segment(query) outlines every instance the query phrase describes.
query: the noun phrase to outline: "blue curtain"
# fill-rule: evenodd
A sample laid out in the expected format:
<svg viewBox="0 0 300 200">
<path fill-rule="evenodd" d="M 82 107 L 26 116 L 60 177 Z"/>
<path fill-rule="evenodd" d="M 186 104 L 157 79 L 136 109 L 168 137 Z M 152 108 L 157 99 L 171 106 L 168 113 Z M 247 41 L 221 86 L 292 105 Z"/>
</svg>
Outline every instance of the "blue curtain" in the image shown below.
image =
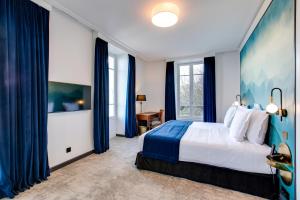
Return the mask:
<svg viewBox="0 0 300 200">
<path fill-rule="evenodd" d="M 165 92 L 165 121 L 174 120 L 176 120 L 176 111 L 175 92 L 174 66 L 174 62 L 167 62 L 166 67 L 166 73 Z"/>
<path fill-rule="evenodd" d="M 128 65 L 128 72 L 127 91 L 126 104 L 125 123 L 125 135 L 127 138 L 131 138 L 135 136 L 136 134 L 136 109 L 135 90 L 135 72 L 136 68 L 135 61 L 135 57 L 128 55 L 129 60 Z"/>
<path fill-rule="evenodd" d="M 17 194 L 27 189 L 36 183 L 46 180 L 49 175 L 48 157 L 47 150 L 47 121 L 48 81 L 49 28 L 49 12 L 28 0 L 1 0 L 0 3 L 0 112 L 0 198 L 7 197 L 13 198 Z"/>
<path fill-rule="evenodd" d="M 96 38 L 95 49 L 94 75 L 94 108 L 93 112 L 94 126 L 93 133 L 94 131 L 94 149 L 95 153 L 99 154 L 104 152 L 109 149 L 109 106 L 108 108 L 109 102 L 109 89 L 108 91 L 109 86 L 108 51 L 108 43 L 99 38 Z"/>
<path fill-rule="evenodd" d="M 215 82 L 215 58 L 213 57 L 206 57 L 208 58 L 204 58 L 204 104 L 204 121 L 207 122 L 216 122 L 216 101 Z"/>
</svg>

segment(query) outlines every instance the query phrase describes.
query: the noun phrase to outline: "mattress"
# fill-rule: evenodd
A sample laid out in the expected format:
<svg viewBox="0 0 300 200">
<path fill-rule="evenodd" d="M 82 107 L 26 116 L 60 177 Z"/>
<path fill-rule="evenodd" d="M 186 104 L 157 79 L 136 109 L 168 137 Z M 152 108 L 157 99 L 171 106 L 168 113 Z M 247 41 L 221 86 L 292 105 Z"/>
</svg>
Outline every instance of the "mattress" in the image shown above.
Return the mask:
<svg viewBox="0 0 300 200">
<path fill-rule="evenodd" d="M 266 162 L 266 156 L 270 153 L 271 149 L 268 145 L 263 145 L 253 144 L 247 141 L 239 142 L 234 141 L 229 135 L 229 129 L 220 123 L 215 123 L 193 122 L 189 127 L 180 142 L 179 153 L 179 161 L 198 163 L 227 168 L 240 171 L 256 173 L 269 174 L 275 173 L 274 169 L 271 170 L 269 166 Z M 143 142 L 146 132 L 139 137 L 139 146 L 141 152 L 143 149 Z"/>
</svg>

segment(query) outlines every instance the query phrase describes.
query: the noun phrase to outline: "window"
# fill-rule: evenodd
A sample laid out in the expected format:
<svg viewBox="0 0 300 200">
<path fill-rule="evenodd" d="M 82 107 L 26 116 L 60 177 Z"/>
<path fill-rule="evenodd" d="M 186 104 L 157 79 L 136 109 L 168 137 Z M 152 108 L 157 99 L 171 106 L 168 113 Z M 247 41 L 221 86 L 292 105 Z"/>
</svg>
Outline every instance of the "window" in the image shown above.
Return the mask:
<svg viewBox="0 0 300 200">
<path fill-rule="evenodd" d="M 116 115 L 116 76 L 117 64 L 117 60 L 115 56 L 111 55 L 109 55 L 109 117 L 115 117 Z"/>
<path fill-rule="evenodd" d="M 202 62 L 197 62 L 195 63 L 179 64 L 177 68 L 177 114 L 178 118 L 184 119 L 203 120 L 203 79 L 204 67 Z"/>
</svg>

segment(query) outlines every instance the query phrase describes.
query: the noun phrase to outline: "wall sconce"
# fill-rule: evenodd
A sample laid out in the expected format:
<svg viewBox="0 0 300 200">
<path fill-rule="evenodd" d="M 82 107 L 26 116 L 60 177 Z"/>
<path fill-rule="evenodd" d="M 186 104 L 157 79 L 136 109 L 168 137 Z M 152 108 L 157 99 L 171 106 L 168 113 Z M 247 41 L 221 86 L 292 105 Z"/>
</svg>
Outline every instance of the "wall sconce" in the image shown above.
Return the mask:
<svg viewBox="0 0 300 200">
<path fill-rule="evenodd" d="M 84 105 L 84 100 L 79 100 L 76 102 L 80 105 Z"/>
<path fill-rule="evenodd" d="M 233 104 L 235 106 L 240 106 L 241 104 L 241 95 L 237 94 L 239 95 L 236 95 L 236 99 Z"/>
<path fill-rule="evenodd" d="M 279 88 L 274 88 L 271 90 L 270 103 L 267 105 L 266 110 L 267 112 L 271 114 L 276 114 L 280 116 L 281 118 L 281 122 L 283 117 L 287 117 L 287 110 L 282 108 L 282 90 Z M 280 93 L 280 108 L 278 108 L 278 106 L 274 103 L 273 98 L 273 94 L 274 90 L 278 90 Z"/>
<path fill-rule="evenodd" d="M 80 109 L 83 109 L 84 103 L 85 103 L 84 100 L 81 99 L 77 101 L 77 105 L 78 104 Z"/>
</svg>

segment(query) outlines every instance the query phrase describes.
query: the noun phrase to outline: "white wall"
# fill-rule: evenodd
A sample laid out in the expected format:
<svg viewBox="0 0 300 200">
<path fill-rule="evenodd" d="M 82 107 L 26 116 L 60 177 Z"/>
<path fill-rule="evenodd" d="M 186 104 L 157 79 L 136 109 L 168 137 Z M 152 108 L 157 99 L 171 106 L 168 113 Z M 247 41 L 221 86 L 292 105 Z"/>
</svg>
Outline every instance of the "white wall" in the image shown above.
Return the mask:
<svg viewBox="0 0 300 200">
<path fill-rule="evenodd" d="M 143 111 L 159 111 L 160 109 L 164 109 L 165 105 L 165 83 L 166 63 L 164 62 L 146 62 L 145 64 L 144 71 L 144 75 L 143 79 L 144 83 L 143 88 L 143 93 L 140 94 L 146 94 L 147 101 L 143 103 Z M 141 112 L 140 111 L 140 105 L 138 105 L 137 109 L 137 113 Z"/>
<path fill-rule="evenodd" d="M 94 42 L 95 38 L 100 35 L 94 34 L 91 30 L 64 13 L 53 8 L 50 13 L 50 34 L 49 73 L 49 81 L 53 81 L 89 85 L 93 85 Z M 48 115 L 48 151 L 50 168 L 89 151 L 93 150 L 93 123 L 92 110 L 85 111 L 58 113 L 53 113 Z M 128 54 L 124 53 L 118 56 L 118 79 L 117 83 L 118 93 L 117 118 L 110 118 L 109 123 L 110 139 L 117 134 L 125 134 L 125 110 L 127 82 L 128 62 Z M 140 59 L 136 57 L 136 93 L 143 92 L 144 71 L 143 71 L 145 63 Z M 72 152 L 66 153 L 66 147 L 72 147 Z M 108 48 L 115 51 L 118 48 Z M 139 109 L 138 104 L 136 109 Z"/>
<path fill-rule="evenodd" d="M 216 69 L 216 104 L 217 118 L 217 122 L 223 122 L 224 117 L 227 110 L 232 104 L 235 100 L 235 96 L 240 93 L 240 57 L 239 52 L 227 52 L 223 53 L 218 53 L 215 55 Z"/>
<path fill-rule="evenodd" d="M 146 77 L 147 75 L 146 66 L 147 68 L 146 62 L 138 58 L 136 58 L 136 94 L 144 94 L 145 92 Z M 139 113 L 140 111 L 140 104 L 138 103 L 136 103 L 136 113 Z"/>
<path fill-rule="evenodd" d="M 50 13 L 50 39 L 49 44 L 50 48 L 49 53 L 49 80 L 54 81 L 81 84 L 88 85 L 92 85 L 93 79 L 92 73 L 93 65 L 93 48 L 94 44 L 91 30 L 83 26 L 71 18 L 60 12 L 54 9 Z M 85 111 L 58 113 L 48 114 L 48 145 L 49 163 L 51 167 L 71 159 L 77 156 L 87 152 L 93 149 L 92 124 L 92 110 Z M 68 147 L 72 147 L 72 151 L 67 154 L 65 149 Z"/>
</svg>

